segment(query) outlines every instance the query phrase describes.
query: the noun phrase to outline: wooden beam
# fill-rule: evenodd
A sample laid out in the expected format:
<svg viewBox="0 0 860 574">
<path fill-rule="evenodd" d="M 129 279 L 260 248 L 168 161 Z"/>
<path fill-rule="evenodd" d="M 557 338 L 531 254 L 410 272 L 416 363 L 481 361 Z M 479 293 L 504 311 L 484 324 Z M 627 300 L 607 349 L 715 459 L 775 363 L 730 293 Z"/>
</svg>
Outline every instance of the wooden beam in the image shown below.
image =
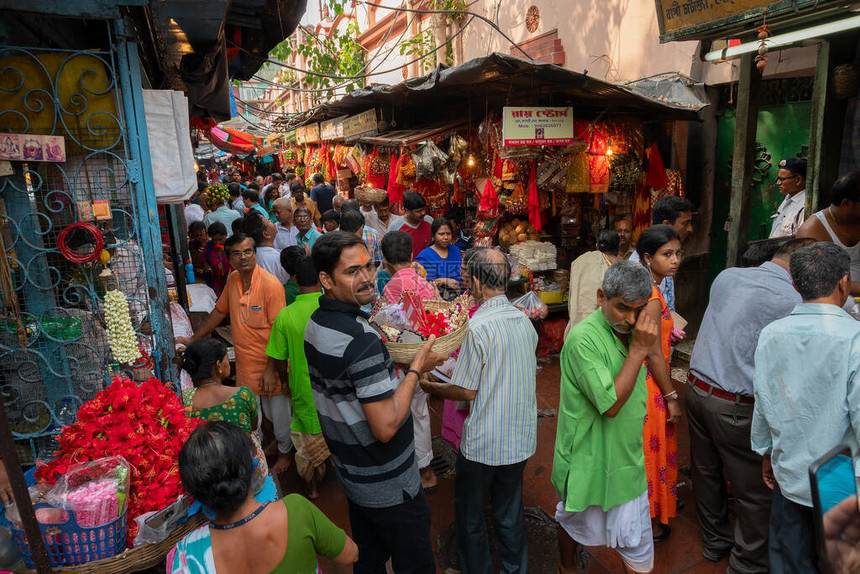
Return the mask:
<svg viewBox="0 0 860 574">
<path fill-rule="evenodd" d="M 829 40 L 823 40 L 819 43 L 813 89 L 808 150 L 808 160 L 806 184 L 807 192 L 805 198 L 805 214 L 807 218 L 819 208 L 819 201 L 823 170 L 822 171 L 824 145 L 825 111 L 827 100 L 827 92 L 829 81 L 829 71 L 831 44 Z"/>
<path fill-rule="evenodd" d="M 735 266 L 747 242 L 749 218 L 749 199 L 753 173 L 761 74 L 754 65 L 754 54 L 744 54 L 741 59 L 737 104 L 736 108 L 729 221 L 729 230 L 727 247 L 726 268 Z"/>
</svg>

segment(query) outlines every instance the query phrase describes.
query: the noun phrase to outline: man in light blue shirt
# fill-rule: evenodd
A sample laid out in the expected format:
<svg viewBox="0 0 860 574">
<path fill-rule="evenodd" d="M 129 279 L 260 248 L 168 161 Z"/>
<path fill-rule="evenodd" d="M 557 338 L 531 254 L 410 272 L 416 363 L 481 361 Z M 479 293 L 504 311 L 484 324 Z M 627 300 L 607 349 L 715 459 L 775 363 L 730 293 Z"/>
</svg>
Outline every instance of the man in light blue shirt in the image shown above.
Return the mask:
<svg viewBox="0 0 860 574">
<path fill-rule="evenodd" d="M 761 480 L 762 457 L 750 449 L 750 428 L 753 411 L 753 389 L 754 355 L 760 332 L 767 325 L 790 314 L 801 298 L 793 286 L 789 272 L 790 255 L 815 240 L 795 239 L 773 244 L 771 260 L 755 267 L 725 269 L 719 274 L 711 286 L 710 297 L 692 354 L 685 398 L 690 432 L 691 469 L 697 515 L 702 528 L 703 556 L 717 562 L 730 553 L 730 573 L 763 574 L 768 572 L 768 538 L 771 492 Z M 732 484 L 732 494 L 745 511 L 737 513 L 734 529 L 729 519 L 725 480 Z"/>
<path fill-rule="evenodd" d="M 450 384 L 421 382 L 424 390 L 448 399 L 472 401 L 471 411 L 464 424 L 461 445 L 456 465 L 457 475 L 455 487 L 455 519 L 459 557 L 463 572 L 490 572 L 493 568 L 484 516 L 484 504 L 487 494 L 491 493 L 503 572 L 526 573 L 528 560 L 522 497 L 523 472 L 527 459 L 535 452 L 537 415 L 535 394 L 537 333 L 528 318 L 508 301 L 505 292 L 510 274 L 510 267 L 504 255 L 494 250 L 482 249 L 469 260 L 467 267 L 471 292 L 482 304 L 472 317 Z"/>
<path fill-rule="evenodd" d="M 297 245 L 305 245 L 309 255 L 314 244 L 322 235 L 313 224 L 311 211 L 305 207 L 298 207 L 294 212 L 293 217 L 298 233 L 296 237 Z"/>
<path fill-rule="evenodd" d="M 274 243 L 274 247 L 280 251 L 288 247 L 297 245 L 297 238 L 299 231 L 293 221 L 293 209 L 291 199 L 284 197 L 276 199 L 273 205 L 272 212 L 278 221 L 275 226 L 277 231 Z"/>
<path fill-rule="evenodd" d="M 841 308 L 849 294 L 850 258 L 843 248 L 828 242 L 817 242 L 796 251 L 789 262 L 793 282 L 803 300 L 788 317 L 775 321 L 762 330 L 756 350 L 754 379 L 755 403 L 751 432 L 751 448 L 763 456 L 762 478 L 773 490 L 769 543 L 771 572 L 817 572 L 813 513 L 808 471 L 810 464 L 844 441 L 856 448 L 860 429 L 860 324 Z"/>
<path fill-rule="evenodd" d="M 242 196 L 245 207 L 245 215 L 251 210 L 257 210 L 263 217 L 268 218 L 269 216 L 265 209 L 259 205 L 259 195 L 256 190 L 249 188 L 243 192 Z"/>
<path fill-rule="evenodd" d="M 227 230 L 227 237 L 229 238 L 232 234 L 232 222 L 241 217 L 238 213 L 224 202 L 219 205 L 214 205 L 210 202 L 209 208 L 215 210 L 206 214 L 203 220 L 207 230 L 214 222 L 220 222 L 224 224 Z"/>
</svg>

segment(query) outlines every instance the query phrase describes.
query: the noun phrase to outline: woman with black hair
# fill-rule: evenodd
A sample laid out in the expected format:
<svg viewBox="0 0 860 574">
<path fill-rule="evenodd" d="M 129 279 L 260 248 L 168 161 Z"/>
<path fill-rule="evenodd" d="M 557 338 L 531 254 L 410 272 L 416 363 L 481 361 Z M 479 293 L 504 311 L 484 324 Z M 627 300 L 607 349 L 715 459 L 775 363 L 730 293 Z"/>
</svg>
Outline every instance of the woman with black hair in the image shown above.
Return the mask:
<svg viewBox="0 0 860 574">
<path fill-rule="evenodd" d="M 459 248 L 452 244 L 453 232 L 451 225 L 446 218 L 436 218 L 431 225 L 431 234 L 432 242 L 430 246 L 421 251 L 415 259 L 426 271 L 428 281 L 437 285 L 443 298 L 449 300 L 458 295 L 462 289 L 461 282 L 461 270 L 462 258 Z"/>
<path fill-rule="evenodd" d="M 307 499 L 297 494 L 291 494 L 274 503 L 255 501 L 251 487 L 254 463 L 251 453 L 252 446 L 246 434 L 230 422 L 213 421 L 198 428 L 189 436 L 179 455 L 179 468 L 184 489 L 214 514 L 214 519 L 191 533 L 181 540 L 167 557 L 167 571 L 172 574 L 259 573 L 318 573 L 317 554 L 327 557 L 339 564 L 351 564 L 357 560 L 358 552 L 355 543 Z"/>
<path fill-rule="evenodd" d="M 236 387 L 226 386 L 221 383 L 230 373 L 230 365 L 226 347 L 221 341 L 209 337 L 192 342 L 184 351 L 182 369 L 190 375 L 194 386 L 182 391 L 183 404 L 189 409 L 189 416 L 212 421 L 229 421 L 248 434 L 255 446 L 255 492 L 265 494 L 276 492 L 273 480 L 269 476 L 267 463 L 258 437 L 254 431 L 258 424 L 258 413 L 257 402 L 252 390 L 244 386 Z"/>
<path fill-rule="evenodd" d="M 669 364 L 671 356 L 670 336 L 674 325 L 671 312 L 658 286 L 665 277 L 673 277 L 677 271 L 681 258 L 681 244 L 677 231 L 670 225 L 656 225 L 643 230 L 636 243 L 636 251 L 640 257 L 640 262 L 649 269 L 654 283 L 652 295 L 644 312 L 649 313 L 660 329 L 653 347 L 646 360 L 647 413 L 643 429 L 645 462 L 649 497 L 650 511 L 655 533 L 654 541 L 667 539 L 671 532 L 667 521 L 676 515 L 677 445 L 675 426 L 681 414 L 677 391 L 673 387 L 669 372 Z"/>
</svg>

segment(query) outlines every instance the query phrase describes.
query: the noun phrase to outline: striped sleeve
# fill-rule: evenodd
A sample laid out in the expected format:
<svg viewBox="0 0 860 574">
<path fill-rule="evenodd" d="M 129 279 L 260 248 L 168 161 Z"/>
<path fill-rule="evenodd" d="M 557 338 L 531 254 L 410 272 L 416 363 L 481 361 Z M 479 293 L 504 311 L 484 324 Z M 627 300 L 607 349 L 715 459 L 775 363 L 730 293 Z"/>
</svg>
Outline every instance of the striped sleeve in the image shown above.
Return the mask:
<svg viewBox="0 0 860 574">
<path fill-rule="evenodd" d="M 365 332 L 360 336 L 356 337 L 348 346 L 344 354 L 344 359 L 347 366 L 347 374 L 355 389 L 356 396 L 360 402 L 366 403 L 379 401 L 391 397 L 399 384 L 397 380 L 393 379 L 388 368 L 389 358 L 384 350 L 383 344 L 375 334 Z"/>
<path fill-rule="evenodd" d="M 482 365 L 484 364 L 484 348 L 481 342 L 478 330 L 473 330 L 468 333 L 465 340 L 458 358 L 454 373 L 451 379 L 452 384 L 470 390 L 477 391 L 481 378 Z"/>
</svg>

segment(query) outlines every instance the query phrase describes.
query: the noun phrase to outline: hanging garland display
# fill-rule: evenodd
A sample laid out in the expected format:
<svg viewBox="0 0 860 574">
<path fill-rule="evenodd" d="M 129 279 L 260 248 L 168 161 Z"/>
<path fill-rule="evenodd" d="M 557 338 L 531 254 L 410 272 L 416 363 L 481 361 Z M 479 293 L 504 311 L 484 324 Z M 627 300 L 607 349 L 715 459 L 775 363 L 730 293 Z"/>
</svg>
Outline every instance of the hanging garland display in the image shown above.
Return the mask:
<svg viewBox="0 0 860 574">
<path fill-rule="evenodd" d="M 82 264 L 87 263 L 91 263 L 98 260 L 104 247 L 104 239 L 100 231 L 94 224 L 87 222 L 76 222 L 65 227 L 58 235 L 57 239 L 58 249 L 63 256 L 70 262 Z M 71 233 L 77 230 L 90 234 L 94 240 L 94 249 L 90 252 L 80 252 L 75 250 L 68 246 L 67 242 Z"/>
<path fill-rule="evenodd" d="M 124 293 L 117 289 L 106 291 L 104 298 L 105 304 L 105 321 L 107 325 L 108 342 L 115 359 L 122 363 L 131 364 L 141 357 L 137 337 L 130 321 L 128 301 Z"/>
</svg>

